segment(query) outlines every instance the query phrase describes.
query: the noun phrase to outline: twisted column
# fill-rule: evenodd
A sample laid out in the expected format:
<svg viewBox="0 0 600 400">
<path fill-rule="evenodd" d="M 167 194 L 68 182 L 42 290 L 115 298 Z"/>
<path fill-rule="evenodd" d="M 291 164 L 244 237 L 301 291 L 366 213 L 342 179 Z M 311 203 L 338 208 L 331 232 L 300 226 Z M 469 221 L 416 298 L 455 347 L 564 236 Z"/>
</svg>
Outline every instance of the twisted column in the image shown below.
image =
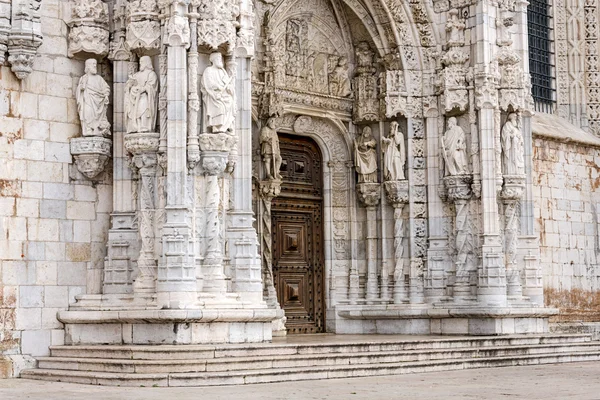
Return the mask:
<svg viewBox="0 0 600 400">
<path fill-rule="evenodd" d="M 404 207 L 409 201 L 409 187 L 407 179 L 400 181 L 389 181 L 384 184 L 386 190 L 387 198 L 394 208 L 394 251 L 395 263 L 393 275 L 394 279 L 393 298 L 395 304 L 401 304 L 409 301 L 408 294 L 408 289 L 405 282 L 404 265 L 404 230 L 405 232 L 403 213 Z"/>
<path fill-rule="evenodd" d="M 260 196 L 262 203 L 262 215 L 261 222 L 262 226 L 261 245 L 263 265 L 262 273 L 263 277 L 263 293 L 265 300 L 269 306 L 279 306 L 274 285 L 274 279 L 272 263 L 272 232 L 271 207 L 273 198 L 279 195 L 281 188 L 281 180 L 272 179 L 260 182 Z"/>
<path fill-rule="evenodd" d="M 455 238 L 455 267 L 456 275 L 453 296 L 455 301 L 470 300 L 471 296 L 470 280 L 471 272 L 468 267 L 467 258 L 470 247 L 469 242 L 471 235 L 469 224 L 469 209 L 468 205 L 472 195 L 471 187 L 472 179 L 472 175 L 457 175 L 445 177 L 444 182 L 448 192 L 448 199 L 455 203 L 455 213 L 456 213 L 454 230 Z"/>
</svg>

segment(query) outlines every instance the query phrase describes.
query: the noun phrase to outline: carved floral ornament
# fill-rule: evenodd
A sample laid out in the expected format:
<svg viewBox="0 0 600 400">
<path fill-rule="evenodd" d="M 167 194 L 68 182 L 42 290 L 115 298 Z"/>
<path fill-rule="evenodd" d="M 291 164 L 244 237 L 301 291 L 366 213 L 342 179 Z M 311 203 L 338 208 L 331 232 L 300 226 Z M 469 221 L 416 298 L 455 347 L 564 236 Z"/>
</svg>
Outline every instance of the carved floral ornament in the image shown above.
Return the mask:
<svg viewBox="0 0 600 400">
<path fill-rule="evenodd" d="M 70 30 L 69 34 L 68 55 L 72 57 L 80 53 L 85 54 L 93 54 L 102 57 L 107 55 L 109 51 L 109 26 L 108 5 L 100 0 L 73 0 L 71 3 L 71 19 L 68 23 Z"/>
</svg>

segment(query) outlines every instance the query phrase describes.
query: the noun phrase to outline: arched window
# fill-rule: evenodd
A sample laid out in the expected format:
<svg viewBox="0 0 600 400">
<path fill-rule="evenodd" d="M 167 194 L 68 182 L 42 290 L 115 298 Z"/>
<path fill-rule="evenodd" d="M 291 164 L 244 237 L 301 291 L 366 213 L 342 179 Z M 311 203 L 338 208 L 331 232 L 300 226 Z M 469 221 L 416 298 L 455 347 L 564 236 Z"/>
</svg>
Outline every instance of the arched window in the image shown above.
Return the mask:
<svg viewBox="0 0 600 400">
<path fill-rule="evenodd" d="M 550 19 L 550 7 L 549 0 L 531 0 L 528 9 L 528 30 L 529 52 L 529 64 L 532 83 L 532 95 L 536 104 L 536 110 L 544 112 L 552 112 L 554 106 L 555 100 L 553 72 L 553 60 Z"/>
</svg>

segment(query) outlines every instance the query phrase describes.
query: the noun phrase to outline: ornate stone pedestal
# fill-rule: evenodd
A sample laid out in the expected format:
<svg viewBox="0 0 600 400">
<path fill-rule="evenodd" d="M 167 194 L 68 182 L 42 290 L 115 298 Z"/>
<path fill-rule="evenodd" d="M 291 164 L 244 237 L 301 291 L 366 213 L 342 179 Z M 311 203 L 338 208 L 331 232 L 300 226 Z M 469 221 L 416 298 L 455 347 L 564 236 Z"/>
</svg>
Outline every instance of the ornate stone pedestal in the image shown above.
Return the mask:
<svg viewBox="0 0 600 400">
<path fill-rule="evenodd" d="M 104 170 L 111 155 L 112 140 L 100 137 L 79 137 L 71 139 L 70 144 L 70 151 L 74 158 L 77 169 L 85 176 L 89 179 L 94 179 Z"/>
</svg>

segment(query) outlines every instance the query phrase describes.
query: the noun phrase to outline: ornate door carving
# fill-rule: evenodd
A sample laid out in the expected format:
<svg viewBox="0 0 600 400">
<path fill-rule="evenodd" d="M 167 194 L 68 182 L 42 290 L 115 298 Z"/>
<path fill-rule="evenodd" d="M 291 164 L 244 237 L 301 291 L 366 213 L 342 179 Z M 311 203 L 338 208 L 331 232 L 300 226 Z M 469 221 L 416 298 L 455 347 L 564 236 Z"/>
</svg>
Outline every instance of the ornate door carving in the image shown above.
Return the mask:
<svg viewBox="0 0 600 400">
<path fill-rule="evenodd" d="M 274 282 L 280 304 L 285 311 L 287 319 L 286 325 L 289 333 L 316 333 L 325 331 L 323 232 L 323 221 L 322 174 L 321 155 L 316 143 L 309 139 L 279 134 L 282 159 L 281 173 L 283 180 L 281 194 L 272 201 L 273 260 Z"/>
</svg>

